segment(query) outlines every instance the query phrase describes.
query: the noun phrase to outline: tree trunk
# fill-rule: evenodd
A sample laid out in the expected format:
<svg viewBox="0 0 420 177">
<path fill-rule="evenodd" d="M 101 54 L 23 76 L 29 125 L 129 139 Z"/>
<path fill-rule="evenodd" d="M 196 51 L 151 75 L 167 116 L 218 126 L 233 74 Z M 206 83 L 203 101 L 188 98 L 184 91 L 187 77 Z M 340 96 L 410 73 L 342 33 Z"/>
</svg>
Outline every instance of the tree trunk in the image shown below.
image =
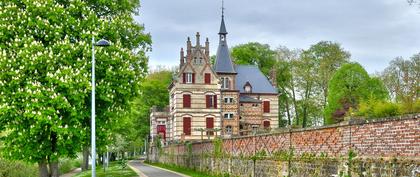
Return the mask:
<svg viewBox="0 0 420 177">
<path fill-rule="evenodd" d="M 49 165 L 50 168 L 48 169 L 50 169 L 51 177 L 59 177 L 59 172 L 58 161 L 54 162 L 50 162 Z"/>
<path fill-rule="evenodd" d="M 83 147 L 83 152 L 82 163 L 81 165 L 82 171 L 85 171 L 89 169 L 89 163 L 88 165 L 89 157 L 89 148 L 86 146 Z"/>
<path fill-rule="evenodd" d="M 47 165 L 46 161 L 41 161 L 43 162 L 38 162 L 39 176 L 42 177 L 49 177 Z"/>
</svg>

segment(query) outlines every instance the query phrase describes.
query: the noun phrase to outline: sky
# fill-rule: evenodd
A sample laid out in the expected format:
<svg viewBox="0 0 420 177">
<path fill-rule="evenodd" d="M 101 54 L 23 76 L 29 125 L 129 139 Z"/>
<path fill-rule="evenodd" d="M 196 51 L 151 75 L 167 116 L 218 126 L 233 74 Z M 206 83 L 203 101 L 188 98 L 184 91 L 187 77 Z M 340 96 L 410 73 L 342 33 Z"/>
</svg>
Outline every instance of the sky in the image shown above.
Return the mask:
<svg viewBox="0 0 420 177">
<path fill-rule="evenodd" d="M 420 53 L 420 7 L 408 4 L 406 0 L 277 0 L 224 0 L 226 28 L 228 32 L 227 39 L 229 47 L 250 42 L 256 42 L 268 44 L 274 49 L 280 46 L 285 46 L 291 49 L 307 49 L 312 45 L 322 40 L 337 42 L 347 51 L 351 53 L 351 60 L 358 62 L 370 73 L 379 72 L 386 68 L 391 60 L 400 55 L 407 59 L 416 53 Z M 135 17 L 136 21 L 145 26 L 145 32 L 150 33 L 153 41 L 152 50 L 149 54 L 149 67 L 164 66 L 169 67 L 179 65 L 179 52 L 181 47 L 186 48 L 186 40 L 189 35 L 194 43 L 196 32 L 200 32 L 202 43 L 207 36 L 210 42 L 210 55 L 216 54 L 221 17 L 221 0 L 142 0 L 139 15 Z"/>
</svg>

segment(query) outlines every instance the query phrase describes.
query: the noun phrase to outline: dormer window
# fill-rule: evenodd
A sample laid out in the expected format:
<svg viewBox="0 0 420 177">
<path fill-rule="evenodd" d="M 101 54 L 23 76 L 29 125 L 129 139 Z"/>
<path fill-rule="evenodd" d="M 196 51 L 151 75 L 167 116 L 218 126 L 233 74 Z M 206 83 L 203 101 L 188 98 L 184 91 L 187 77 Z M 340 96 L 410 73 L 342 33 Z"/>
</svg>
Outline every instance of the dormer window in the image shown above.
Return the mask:
<svg viewBox="0 0 420 177">
<path fill-rule="evenodd" d="M 244 89 L 245 93 L 252 93 L 252 87 L 250 83 L 248 82 L 246 82 L 245 86 L 244 84 Z"/>
</svg>

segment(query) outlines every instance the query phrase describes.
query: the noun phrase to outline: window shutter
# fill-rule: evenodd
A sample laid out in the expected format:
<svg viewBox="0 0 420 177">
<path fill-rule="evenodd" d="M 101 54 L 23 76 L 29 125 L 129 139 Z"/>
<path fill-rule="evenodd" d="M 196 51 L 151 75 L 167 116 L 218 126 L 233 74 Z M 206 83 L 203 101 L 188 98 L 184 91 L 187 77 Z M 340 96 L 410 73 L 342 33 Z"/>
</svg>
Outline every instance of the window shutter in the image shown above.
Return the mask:
<svg viewBox="0 0 420 177">
<path fill-rule="evenodd" d="M 263 104 L 264 113 L 269 113 L 270 111 L 270 102 L 268 101 L 264 101 Z"/>
<path fill-rule="evenodd" d="M 211 95 L 206 95 L 206 108 L 210 108 L 210 103 Z"/>
<path fill-rule="evenodd" d="M 192 82 L 194 85 L 195 81 L 195 73 L 192 73 Z"/>
<path fill-rule="evenodd" d="M 217 108 L 217 95 L 214 95 L 214 101 L 213 99 L 214 108 Z"/>
<path fill-rule="evenodd" d="M 214 122 L 213 118 L 206 118 L 206 128 L 209 129 L 213 129 L 214 127 Z M 207 135 L 213 135 L 213 131 L 209 131 L 208 133 L 207 131 Z"/>
<path fill-rule="evenodd" d="M 210 84 L 211 82 L 211 77 L 210 73 L 205 73 L 205 84 Z"/>
<path fill-rule="evenodd" d="M 184 117 L 183 120 L 183 133 L 186 135 L 191 135 L 191 117 Z"/>
<path fill-rule="evenodd" d="M 183 82 L 185 85 L 186 81 L 186 73 L 183 73 Z"/>
<path fill-rule="evenodd" d="M 183 107 L 186 108 L 190 108 L 191 106 L 191 95 L 183 95 Z"/>
</svg>

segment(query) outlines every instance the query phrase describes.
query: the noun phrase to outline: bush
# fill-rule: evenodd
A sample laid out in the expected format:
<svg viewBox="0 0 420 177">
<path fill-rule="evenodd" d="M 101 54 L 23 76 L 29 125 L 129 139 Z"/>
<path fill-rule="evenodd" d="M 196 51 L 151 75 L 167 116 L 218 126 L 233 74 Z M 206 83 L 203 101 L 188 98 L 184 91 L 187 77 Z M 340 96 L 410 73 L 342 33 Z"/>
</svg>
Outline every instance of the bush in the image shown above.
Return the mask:
<svg viewBox="0 0 420 177">
<path fill-rule="evenodd" d="M 362 116 L 369 119 L 375 118 L 379 118 L 390 117 L 400 115 L 402 114 L 401 105 L 399 104 L 386 101 L 382 101 L 378 100 L 370 99 L 359 104 L 358 110 L 356 114 L 358 116 Z"/>
<path fill-rule="evenodd" d="M 0 158 L 0 177 L 37 177 L 38 175 L 38 169 L 36 165 L 34 164 L 30 164 L 19 161 L 11 161 L 3 159 Z"/>
<path fill-rule="evenodd" d="M 69 172 L 74 169 L 78 167 L 80 167 L 80 161 L 76 159 L 64 158 L 59 160 L 59 172 L 60 174 L 64 174 Z"/>
</svg>

